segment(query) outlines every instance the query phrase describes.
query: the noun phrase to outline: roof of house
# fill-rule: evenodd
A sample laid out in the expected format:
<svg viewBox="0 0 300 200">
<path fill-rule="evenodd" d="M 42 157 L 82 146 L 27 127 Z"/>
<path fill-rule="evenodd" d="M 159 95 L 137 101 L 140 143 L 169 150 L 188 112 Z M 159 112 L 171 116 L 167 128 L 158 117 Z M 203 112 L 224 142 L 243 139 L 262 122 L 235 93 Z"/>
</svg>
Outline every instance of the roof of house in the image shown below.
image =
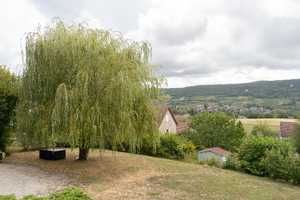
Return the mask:
<svg viewBox="0 0 300 200">
<path fill-rule="evenodd" d="M 173 112 L 172 111 L 168 106 L 161 106 L 159 110 L 158 116 L 157 119 L 159 124 L 161 124 L 162 120 L 163 120 L 165 115 L 166 115 L 167 111 L 169 111 L 172 117 L 176 124 L 177 126 L 178 124 L 178 123 Z"/>
<path fill-rule="evenodd" d="M 222 148 L 218 147 L 214 147 L 212 148 L 208 148 L 201 151 L 199 152 L 202 153 L 209 152 L 223 156 L 228 156 L 232 153 Z"/>
<path fill-rule="evenodd" d="M 178 122 L 176 129 L 177 134 L 178 133 L 181 133 L 186 130 L 190 128 L 190 123 L 184 122 Z"/>
<path fill-rule="evenodd" d="M 280 122 L 280 136 L 283 137 L 289 137 L 293 132 L 295 130 L 296 126 L 297 123 L 295 122 Z"/>
</svg>

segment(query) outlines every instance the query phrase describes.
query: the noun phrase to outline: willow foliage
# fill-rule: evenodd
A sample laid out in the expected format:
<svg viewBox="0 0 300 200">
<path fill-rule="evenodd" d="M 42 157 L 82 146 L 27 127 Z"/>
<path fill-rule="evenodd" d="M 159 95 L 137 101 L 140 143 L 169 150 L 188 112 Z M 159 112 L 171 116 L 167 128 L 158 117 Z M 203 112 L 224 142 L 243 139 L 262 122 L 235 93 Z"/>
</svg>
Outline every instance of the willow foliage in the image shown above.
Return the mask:
<svg viewBox="0 0 300 200">
<path fill-rule="evenodd" d="M 20 92 L 20 103 L 18 107 L 18 129 L 20 141 L 29 147 L 42 147 L 51 146 L 59 142 L 68 142 L 74 147 L 87 149 L 93 147 L 102 147 L 109 143 L 114 147 L 119 144 L 126 142 L 132 151 L 137 151 L 145 134 L 153 134 L 157 132 L 153 102 L 159 95 L 159 88 L 161 84 L 161 79 L 154 76 L 149 61 L 151 50 L 147 43 L 129 42 L 121 36 L 108 31 L 93 29 L 81 25 L 65 26 L 63 22 L 59 21 L 43 30 L 38 30 L 37 32 L 28 34 L 26 40 L 26 66 L 22 79 L 22 86 Z"/>
</svg>

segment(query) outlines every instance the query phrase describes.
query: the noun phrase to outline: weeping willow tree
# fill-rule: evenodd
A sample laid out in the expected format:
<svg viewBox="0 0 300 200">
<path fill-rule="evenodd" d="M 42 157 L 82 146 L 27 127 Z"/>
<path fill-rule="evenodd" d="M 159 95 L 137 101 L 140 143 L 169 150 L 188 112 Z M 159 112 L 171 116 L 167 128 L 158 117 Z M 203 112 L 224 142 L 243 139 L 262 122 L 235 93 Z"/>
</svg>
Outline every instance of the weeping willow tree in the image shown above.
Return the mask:
<svg viewBox="0 0 300 200">
<path fill-rule="evenodd" d="M 149 63 L 151 49 L 147 43 L 131 42 L 112 32 L 89 28 L 82 25 L 65 26 L 63 22 L 58 21 L 43 30 L 39 29 L 37 32 L 28 34 L 26 38 L 26 66 L 23 74 L 20 92 L 20 101 L 17 111 L 19 141 L 27 147 L 53 147 L 59 143 L 68 143 L 74 148 L 79 148 L 79 159 L 85 160 L 88 156 L 89 149 L 95 147 L 103 148 L 107 144 L 111 144 L 113 148 L 122 143 L 127 143 L 132 152 L 136 152 L 141 145 L 143 137 L 147 134 L 157 134 L 157 129 L 153 105 L 153 101 L 159 97 L 159 88 L 162 82 L 161 78 L 154 76 L 152 67 Z"/>
</svg>

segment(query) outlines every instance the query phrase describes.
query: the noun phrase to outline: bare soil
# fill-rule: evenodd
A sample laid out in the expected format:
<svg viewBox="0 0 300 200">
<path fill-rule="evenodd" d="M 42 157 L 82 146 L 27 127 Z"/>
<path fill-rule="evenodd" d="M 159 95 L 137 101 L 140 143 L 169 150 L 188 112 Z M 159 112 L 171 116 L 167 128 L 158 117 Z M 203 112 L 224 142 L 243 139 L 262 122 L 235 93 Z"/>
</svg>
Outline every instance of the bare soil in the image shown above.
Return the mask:
<svg viewBox="0 0 300 200">
<path fill-rule="evenodd" d="M 24 165 L 9 163 L 0 163 L 0 195 L 7 195 L 14 194 L 18 197 L 22 197 L 28 195 L 43 195 L 56 191 L 61 190 L 68 185 L 70 185 L 71 181 L 70 179 L 63 175 L 56 175 L 45 172 L 36 167 L 33 167 L 28 165 Z"/>
</svg>

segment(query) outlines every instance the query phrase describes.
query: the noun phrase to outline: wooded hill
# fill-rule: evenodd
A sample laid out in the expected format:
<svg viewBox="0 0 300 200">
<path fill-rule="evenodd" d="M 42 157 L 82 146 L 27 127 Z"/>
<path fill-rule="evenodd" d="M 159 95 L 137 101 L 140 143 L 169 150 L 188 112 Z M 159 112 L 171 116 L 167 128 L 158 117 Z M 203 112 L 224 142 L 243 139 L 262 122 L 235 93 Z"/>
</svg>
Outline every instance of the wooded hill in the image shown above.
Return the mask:
<svg viewBox="0 0 300 200">
<path fill-rule="evenodd" d="M 180 88 L 171 88 L 165 89 L 166 93 L 175 98 L 185 97 L 204 96 L 232 97 L 239 96 L 250 96 L 258 98 L 285 98 L 300 99 L 300 79 L 294 79 L 292 80 L 288 80 L 266 81 L 260 81 L 248 83 L 238 84 L 229 84 L 207 85 L 202 85 Z"/>
</svg>

